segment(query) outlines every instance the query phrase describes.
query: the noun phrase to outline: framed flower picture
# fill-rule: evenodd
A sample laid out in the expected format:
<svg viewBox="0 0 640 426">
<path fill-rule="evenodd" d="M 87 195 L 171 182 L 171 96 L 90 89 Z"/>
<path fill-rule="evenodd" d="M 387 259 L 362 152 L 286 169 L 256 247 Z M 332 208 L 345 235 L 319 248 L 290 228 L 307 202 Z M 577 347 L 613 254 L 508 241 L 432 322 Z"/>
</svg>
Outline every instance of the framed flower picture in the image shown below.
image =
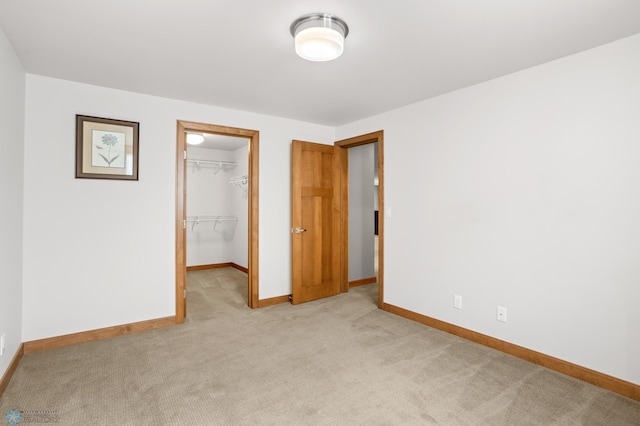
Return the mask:
<svg viewBox="0 0 640 426">
<path fill-rule="evenodd" d="M 127 121 L 80 115 L 76 115 L 76 178 L 134 180 L 138 180 L 138 151 L 139 123 Z"/>
</svg>

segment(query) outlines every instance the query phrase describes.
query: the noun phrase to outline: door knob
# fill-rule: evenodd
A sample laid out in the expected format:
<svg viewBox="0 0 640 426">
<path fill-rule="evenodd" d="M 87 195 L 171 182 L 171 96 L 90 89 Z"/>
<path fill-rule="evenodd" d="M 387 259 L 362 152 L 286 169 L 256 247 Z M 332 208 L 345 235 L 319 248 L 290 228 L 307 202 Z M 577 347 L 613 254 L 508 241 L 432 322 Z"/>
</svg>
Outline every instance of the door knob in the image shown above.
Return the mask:
<svg viewBox="0 0 640 426">
<path fill-rule="evenodd" d="M 306 229 L 298 227 L 292 229 L 292 233 L 300 234 L 301 233 L 306 232 Z"/>
</svg>

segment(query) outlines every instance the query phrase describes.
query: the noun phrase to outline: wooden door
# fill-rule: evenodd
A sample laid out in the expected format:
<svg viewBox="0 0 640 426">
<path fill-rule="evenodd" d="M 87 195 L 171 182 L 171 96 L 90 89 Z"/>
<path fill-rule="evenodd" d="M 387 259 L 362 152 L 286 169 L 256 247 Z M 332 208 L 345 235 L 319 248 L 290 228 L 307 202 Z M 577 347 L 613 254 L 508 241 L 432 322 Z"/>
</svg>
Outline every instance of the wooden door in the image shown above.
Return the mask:
<svg viewBox="0 0 640 426">
<path fill-rule="evenodd" d="M 340 148 L 334 146 L 293 140 L 292 145 L 292 271 L 292 303 L 296 304 L 340 294 L 340 275 L 341 269 L 340 260 L 340 228 L 341 224 L 340 207 Z"/>
</svg>

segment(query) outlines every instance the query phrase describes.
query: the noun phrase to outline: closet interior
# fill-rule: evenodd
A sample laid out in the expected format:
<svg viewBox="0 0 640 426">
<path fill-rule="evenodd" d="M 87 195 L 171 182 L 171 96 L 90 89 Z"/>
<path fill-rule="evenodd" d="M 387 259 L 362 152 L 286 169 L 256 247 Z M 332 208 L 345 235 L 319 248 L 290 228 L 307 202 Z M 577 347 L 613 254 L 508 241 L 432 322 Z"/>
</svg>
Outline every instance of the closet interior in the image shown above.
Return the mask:
<svg viewBox="0 0 640 426">
<path fill-rule="evenodd" d="M 186 225 L 186 261 L 187 271 L 225 267 L 231 267 L 247 272 L 248 264 L 248 155 L 249 139 L 211 134 L 187 133 L 186 180 L 186 208 L 187 212 Z M 198 144 L 190 144 L 195 140 Z"/>
</svg>

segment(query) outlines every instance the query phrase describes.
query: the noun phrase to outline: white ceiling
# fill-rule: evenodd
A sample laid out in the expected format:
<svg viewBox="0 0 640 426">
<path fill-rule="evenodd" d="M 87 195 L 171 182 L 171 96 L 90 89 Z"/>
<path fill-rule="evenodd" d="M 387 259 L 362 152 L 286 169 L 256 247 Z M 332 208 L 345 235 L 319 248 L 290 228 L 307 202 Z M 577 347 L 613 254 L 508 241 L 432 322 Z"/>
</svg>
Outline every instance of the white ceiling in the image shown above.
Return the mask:
<svg viewBox="0 0 640 426">
<path fill-rule="evenodd" d="M 187 148 L 197 148 L 214 149 L 228 151 L 234 151 L 242 147 L 248 146 L 249 138 L 229 136 L 214 134 L 202 133 L 205 139 L 200 145 L 187 145 Z"/>
<path fill-rule="evenodd" d="M 86 83 L 336 126 L 507 74 L 629 36 L 640 32 L 640 0 L 401 0 L 373 2 L 369 0 L 155 0 L 111 0 L 107 1 L 49 0 L 0 0 L 0 24 L 27 72 Z M 288 27 L 297 17 L 312 12 L 332 13 L 344 19 L 350 28 L 343 56 L 330 63 L 312 63 L 296 57 Z"/>
</svg>

